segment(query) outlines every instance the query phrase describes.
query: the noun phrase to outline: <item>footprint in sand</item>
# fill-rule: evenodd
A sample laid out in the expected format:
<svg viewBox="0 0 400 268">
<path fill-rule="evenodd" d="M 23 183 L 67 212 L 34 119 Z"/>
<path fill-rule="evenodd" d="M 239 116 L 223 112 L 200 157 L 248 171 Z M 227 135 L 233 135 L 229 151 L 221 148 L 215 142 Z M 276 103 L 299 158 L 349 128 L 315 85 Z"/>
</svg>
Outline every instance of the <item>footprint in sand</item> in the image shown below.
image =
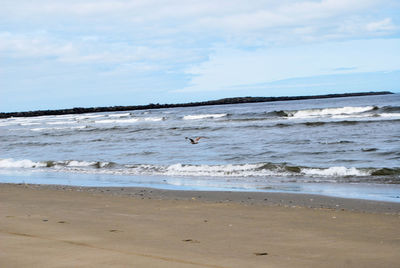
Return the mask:
<svg viewBox="0 0 400 268">
<path fill-rule="evenodd" d="M 191 239 L 185 239 L 181 241 L 185 242 L 196 243 L 200 243 L 200 241 Z"/>
<path fill-rule="evenodd" d="M 269 254 L 266 252 L 257 252 L 255 253 L 254 254 L 254 255 L 259 256 L 265 256 Z"/>
</svg>

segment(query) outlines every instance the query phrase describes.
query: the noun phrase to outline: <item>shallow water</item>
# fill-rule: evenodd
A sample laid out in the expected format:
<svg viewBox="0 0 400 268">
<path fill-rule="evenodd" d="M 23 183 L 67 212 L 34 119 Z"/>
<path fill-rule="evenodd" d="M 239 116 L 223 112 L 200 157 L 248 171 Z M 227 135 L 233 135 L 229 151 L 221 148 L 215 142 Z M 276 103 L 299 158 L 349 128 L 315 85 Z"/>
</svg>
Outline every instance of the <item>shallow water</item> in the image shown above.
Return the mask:
<svg viewBox="0 0 400 268">
<path fill-rule="evenodd" d="M 383 200 L 400 202 L 400 94 L 390 95 L 327 99 L 261 103 L 179 108 L 125 112 L 0 119 L 0 181 L 100 186 L 144 186 L 173 189 L 276 191 L 317 193 L 327 195 Z M 184 137 L 205 136 L 198 144 L 190 144 Z"/>
</svg>

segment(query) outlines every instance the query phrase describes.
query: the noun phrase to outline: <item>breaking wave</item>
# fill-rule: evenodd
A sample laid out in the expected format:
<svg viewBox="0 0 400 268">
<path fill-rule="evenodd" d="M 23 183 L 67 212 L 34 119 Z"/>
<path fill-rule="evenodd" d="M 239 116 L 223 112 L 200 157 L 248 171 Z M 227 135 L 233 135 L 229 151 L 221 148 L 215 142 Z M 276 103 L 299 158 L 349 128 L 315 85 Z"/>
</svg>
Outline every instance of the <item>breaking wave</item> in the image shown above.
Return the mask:
<svg viewBox="0 0 400 268">
<path fill-rule="evenodd" d="M 311 121 L 296 123 L 292 122 L 284 123 L 278 123 L 272 126 L 281 128 L 288 127 L 296 127 L 299 125 L 301 125 L 309 127 L 318 127 L 328 125 L 348 126 L 372 124 L 385 122 L 396 123 L 400 123 L 400 119 L 393 119 L 391 120 L 351 120 L 329 121 Z"/>
<path fill-rule="evenodd" d="M 0 168 L 37 168 L 44 167 L 49 168 L 72 167 L 90 167 L 103 168 L 107 167 L 108 168 L 115 164 L 112 162 L 88 161 L 66 160 L 68 161 L 34 161 L 27 159 L 20 160 L 16 160 L 9 158 L 7 159 L 0 159 Z"/>
<path fill-rule="evenodd" d="M 33 128 L 29 130 L 33 131 L 38 132 L 44 131 L 61 130 L 77 130 L 86 128 L 86 126 L 77 126 L 73 127 L 49 127 L 45 128 L 47 127 L 41 128 Z"/>
<path fill-rule="evenodd" d="M 115 119 L 108 119 L 96 120 L 95 123 L 98 124 L 126 124 L 140 122 L 155 122 L 162 121 L 166 119 L 165 117 L 137 117 L 133 118 Z M 115 114 L 114 117 L 117 117 Z"/>
<path fill-rule="evenodd" d="M 362 107 L 344 107 L 332 108 L 310 109 L 301 110 L 283 111 L 277 111 L 276 113 L 281 116 L 293 118 L 305 118 L 326 117 L 343 116 L 350 115 L 354 116 L 355 115 L 371 111 L 375 111 L 379 109 L 377 106 L 366 106 Z"/>
<path fill-rule="evenodd" d="M 77 115 L 73 118 L 78 121 L 83 120 L 87 120 L 95 118 L 103 117 L 104 115 L 101 114 L 97 115 L 92 115 L 88 114 L 90 115 Z"/>
<path fill-rule="evenodd" d="M 129 119 L 110 119 L 96 120 L 95 123 L 98 124 L 116 124 L 123 123 L 121 124 L 128 123 L 132 123 L 137 122 L 140 120 L 136 118 L 131 118 Z"/>
<path fill-rule="evenodd" d="M 0 162 L 0 168 L 31 168 L 42 167 L 46 167 L 46 164 L 43 162 L 35 162 L 27 159 L 21 160 L 5 159 L 1 159 Z"/>
<path fill-rule="evenodd" d="M 119 113 L 120 114 L 116 113 L 118 114 L 109 114 L 106 116 L 111 117 L 127 117 L 131 115 L 130 113 L 121 113 L 123 114 Z"/>
<path fill-rule="evenodd" d="M 381 108 L 383 112 L 388 113 L 393 113 L 400 112 L 400 106 L 385 106 Z"/>
<path fill-rule="evenodd" d="M 73 121 L 53 121 L 49 122 L 46 122 L 47 125 L 63 125 L 70 124 L 74 124 L 77 122 Z"/>
<path fill-rule="evenodd" d="M 228 115 L 229 114 L 200 114 L 196 115 L 187 115 L 182 118 L 185 120 L 189 120 L 206 119 L 211 119 L 224 117 Z"/>
<path fill-rule="evenodd" d="M 385 120 L 398 120 L 400 116 L 400 107 L 394 106 L 385 106 L 380 108 L 377 106 L 345 106 L 347 107 L 325 108 L 320 108 L 297 110 L 278 110 L 256 113 L 247 113 L 235 114 L 226 118 L 226 121 L 240 122 L 273 120 L 280 119 L 303 119 L 314 120 L 327 119 L 327 121 L 313 121 L 309 124 L 315 126 L 319 124 L 322 125 L 325 123 L 335 123 L 337 122 L 345 124 L 354 124 L 366 122 L 375 122 Z"/>
<path fill-rule="evenodd" d="M 377 176 L 384 177 L 390 177 L 390 183 L 400 183 L 400 168 L 362 168 L 337 166 L 321 168 L 313 167 L 293 166 L 285 164 L 264 163 L 246 164 L 208 165 L 201 165 L 183 164 L 179 163 L 170 165 L 136 164 L 129 164 L 121 165 L 113 162 L 68 160 L 64 161 L 41 161 L 5 159 L 0 159 L 0 168 L 5 169 L 38 169 L 68 172 L 93 173 L 98 173 L 114 175 L 132 175 L 165 176 L 174 177 L 178 176 L 189 177 L 255 177 L 259 178 L 288 177 L 321 178 L 343 178 L 350 177 L 365 178 Z"/>
</svg>

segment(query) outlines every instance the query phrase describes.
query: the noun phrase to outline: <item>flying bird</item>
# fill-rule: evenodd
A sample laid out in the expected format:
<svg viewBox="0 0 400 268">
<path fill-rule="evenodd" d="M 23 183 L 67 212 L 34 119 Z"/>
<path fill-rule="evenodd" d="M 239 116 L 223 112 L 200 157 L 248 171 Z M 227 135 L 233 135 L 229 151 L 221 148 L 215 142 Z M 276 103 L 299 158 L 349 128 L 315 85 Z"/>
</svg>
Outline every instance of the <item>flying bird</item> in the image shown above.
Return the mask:
<svg viewBox="0 0 400 268">
<path fill-rule="evenodd" d="M 205 137 L 200 136 L 200 137 L 193 138 L 185 137 L 185 139 L 189 140 L 191 144 L 198 144 L 199 140 L 203 138 L 207 138 Z"/>
</svg>

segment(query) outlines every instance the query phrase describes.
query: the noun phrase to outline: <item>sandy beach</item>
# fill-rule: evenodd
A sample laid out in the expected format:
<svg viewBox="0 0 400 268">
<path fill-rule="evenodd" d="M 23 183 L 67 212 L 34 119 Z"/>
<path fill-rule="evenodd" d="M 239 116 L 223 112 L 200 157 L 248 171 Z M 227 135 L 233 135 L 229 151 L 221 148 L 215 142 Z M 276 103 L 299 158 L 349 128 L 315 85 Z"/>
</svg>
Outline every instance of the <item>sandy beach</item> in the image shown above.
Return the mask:
<svg viewBox="0 0 400 268">
<path fill-rule="evenodd" d="M 168 191 L 140 188 L 85 188 L 61 186 L 0 184 L 0 267 L 7 267 L 400 267 L 400 203 L 389 203 L 305 195 L 269 193 Z"/>
</svg>

